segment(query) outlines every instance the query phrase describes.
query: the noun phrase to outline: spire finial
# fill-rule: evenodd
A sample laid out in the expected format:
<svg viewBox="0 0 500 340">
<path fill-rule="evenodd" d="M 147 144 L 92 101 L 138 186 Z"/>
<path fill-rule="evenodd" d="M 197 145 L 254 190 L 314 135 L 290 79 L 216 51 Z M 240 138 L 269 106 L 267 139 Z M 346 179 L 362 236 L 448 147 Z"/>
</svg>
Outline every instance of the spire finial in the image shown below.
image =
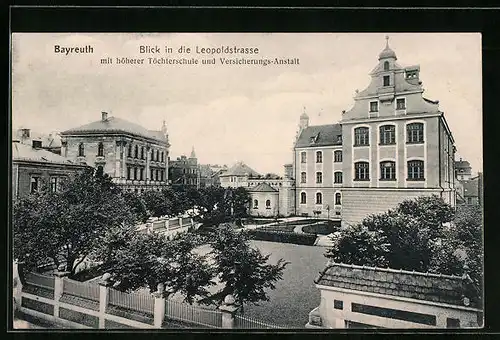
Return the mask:
<svg viewBox="0 0 500 340">
<path fill-rule="evenodd" d="M 389 48 L 389 43 L 388 45 L 389 37 L 388 35 L 385 36 L 386 42 L 386 48 Z"/>
</svg>

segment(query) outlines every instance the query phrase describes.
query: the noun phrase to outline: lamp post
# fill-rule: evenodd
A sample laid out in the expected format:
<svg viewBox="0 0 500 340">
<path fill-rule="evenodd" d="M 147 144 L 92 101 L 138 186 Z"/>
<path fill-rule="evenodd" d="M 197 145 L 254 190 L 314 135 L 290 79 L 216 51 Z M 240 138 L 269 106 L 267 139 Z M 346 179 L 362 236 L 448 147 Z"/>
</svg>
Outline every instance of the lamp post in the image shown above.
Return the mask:
<svg viewBox="0 0 500 340">
<path fill-rule="evenodd" d="M 327 219 L 329 220 L 330 210 L 330 206 L 328 205 L 326 205 L 327 213 L 327 217 L 328 215 Z"/>
</svg>

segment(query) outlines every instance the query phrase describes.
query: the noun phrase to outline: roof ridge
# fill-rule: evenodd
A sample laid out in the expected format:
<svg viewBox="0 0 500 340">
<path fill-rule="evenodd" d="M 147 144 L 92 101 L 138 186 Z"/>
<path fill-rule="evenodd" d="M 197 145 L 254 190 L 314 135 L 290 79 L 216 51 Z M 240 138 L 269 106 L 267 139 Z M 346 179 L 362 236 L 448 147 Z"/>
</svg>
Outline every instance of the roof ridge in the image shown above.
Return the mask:
<svg viewBox="0 0 500 340">
<path fill-rule="evenodd" d="M 329 263 L 329 267 L 337 266 L 340 267 L 356 269 L 363 269 L 368 270 L 381 271 L 395 273 L 409 274 L 423 276 L 432 277 L 436 277 L 454 279 L 458 279 L 463 280 L 463 277 L 459 276 L 443 274 L 439 274 L 426 272 L 411 271 L 400 269 L 384 268 L 378 267 L 374 267 L 362 265 L 363 266 L 352 264 L 338 263 L 332 262 L 334 263 Z"/>
</svg>

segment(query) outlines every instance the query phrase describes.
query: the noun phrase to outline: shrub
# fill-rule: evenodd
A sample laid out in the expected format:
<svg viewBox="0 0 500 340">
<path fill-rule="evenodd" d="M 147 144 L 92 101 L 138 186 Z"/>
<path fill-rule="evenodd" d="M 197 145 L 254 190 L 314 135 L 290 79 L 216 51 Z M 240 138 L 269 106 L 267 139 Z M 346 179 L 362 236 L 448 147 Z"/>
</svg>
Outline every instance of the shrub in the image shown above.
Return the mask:
<svg viewBox="0 0 500 340">
<path fill-rule="evenodd" d="M 256 229 L 247 231 L 251 238 L 255 240 L 270 241 L 272 242 L 289 243 L 301 245 L 314 245 L 316 239 L 316 235 L 310 234 L 302 234 L 285 232 L 269 231 Z"/>
</svg>

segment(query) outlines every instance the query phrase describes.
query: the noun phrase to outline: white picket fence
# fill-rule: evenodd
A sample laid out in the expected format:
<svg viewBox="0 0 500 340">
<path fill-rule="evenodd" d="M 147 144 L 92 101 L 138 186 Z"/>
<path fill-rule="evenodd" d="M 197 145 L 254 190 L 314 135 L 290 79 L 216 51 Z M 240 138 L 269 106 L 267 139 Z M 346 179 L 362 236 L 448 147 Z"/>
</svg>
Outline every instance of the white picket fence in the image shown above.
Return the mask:
<svg viewBox="0 0 500 340">
<path fill-rule="evenodd" d="M 183 303 L 171 300 L 165 300 L 165 317 L 168 319 L 180 321 L 194 324 L 211 328 L 222 328 L 222 312 L 216 310 L 212 310 L 193 306 Z"/>
<path fill-rule="evenodd" d="M 234 328 L 239 329 L 280 329 L 285 328 L 280 326 L 263 322 L 246 316 L 239 315 L 235 315 L 234 318 Z"/>
</svg>

